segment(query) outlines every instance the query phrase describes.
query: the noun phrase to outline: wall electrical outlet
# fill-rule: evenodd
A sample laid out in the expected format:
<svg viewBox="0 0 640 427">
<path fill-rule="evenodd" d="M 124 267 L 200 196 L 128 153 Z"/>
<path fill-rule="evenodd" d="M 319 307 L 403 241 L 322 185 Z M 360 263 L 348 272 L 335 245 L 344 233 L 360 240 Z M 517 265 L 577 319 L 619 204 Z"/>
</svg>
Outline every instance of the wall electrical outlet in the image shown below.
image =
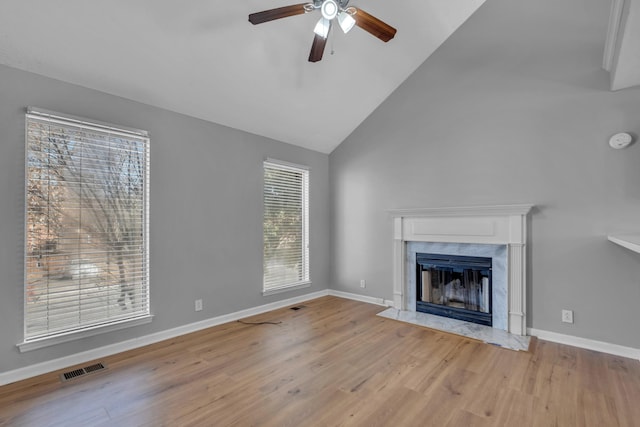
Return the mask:
<svg viewBox="0 0 640 427">
<path fill-rule="evenodd" d="M 573 311 L 571 310 L 567 310 L 563 309 L 562 312 L 562 322 L 567 323 L 573 323 Z"/>
<path fill-rule="evenodd" d="M 202 311 L 203 309 L 203 300 L 201 299 L 196 299 L 195 302 L 195 311 Z"/>
<path fill-rule="evenodd" d="M 366 281 L 365 279 L 361 279 L 360 282 L 360 286 L 361 288 L 365 288 L 366 286 Z"/>
</svg>

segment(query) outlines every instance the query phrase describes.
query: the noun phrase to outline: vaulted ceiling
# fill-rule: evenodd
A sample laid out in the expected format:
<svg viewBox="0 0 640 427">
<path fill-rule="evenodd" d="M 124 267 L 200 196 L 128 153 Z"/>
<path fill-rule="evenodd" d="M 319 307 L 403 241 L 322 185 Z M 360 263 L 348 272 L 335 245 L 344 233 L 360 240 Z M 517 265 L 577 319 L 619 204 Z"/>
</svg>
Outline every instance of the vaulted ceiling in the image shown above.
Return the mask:
<svg viewBox="0 0 640 427">
<path fill-rule="evenodd" d="M 297 0 L 253 0 L 222 2 L 199 0 L 180 2 L 164 0 L 112 0 L 107 2 L 32 0 L 3 0 L 0 18 L 0 63 L 10 66 L 170 110 L 325 153 L 331 152 L 452 33 L 486 0 L 406 0 L 402 2 L 379 0 L 354 0 L 349 5 L 359 7 L 398 29 L 396 37 L 386 44 L 357 27 L 345 35 L 337 27 L 330 34 L 323 60 L 314 64 L 307 61 L 319 12 L 291 17 L 254 26 L 247 19 L 249 13 L 297 3 Z"/>
<path fill-rule="evenodd" d="M 357 27 L 345 35 L 336 27 L 329 36 L 323 60 L 317 63 L 308 62 L 314 27 L 320 16 L 319 11 L 253 26 L 248 21 L 249 13 L 302 2 L 298 0 L 252 0 L 223 2 L 208 0 L 121 0 L 99 1 L 3 0 L 0 15 L 0 63 L 293 144 L 327 153 L 337 146 L 466 19 L 482 4 L 485 0 L 411 0 L 400 2 L 384 0 L 354 0 L 348 5 L 359 7 L 398 29 L 396 37 L 386 44 Z"/>
</svg>

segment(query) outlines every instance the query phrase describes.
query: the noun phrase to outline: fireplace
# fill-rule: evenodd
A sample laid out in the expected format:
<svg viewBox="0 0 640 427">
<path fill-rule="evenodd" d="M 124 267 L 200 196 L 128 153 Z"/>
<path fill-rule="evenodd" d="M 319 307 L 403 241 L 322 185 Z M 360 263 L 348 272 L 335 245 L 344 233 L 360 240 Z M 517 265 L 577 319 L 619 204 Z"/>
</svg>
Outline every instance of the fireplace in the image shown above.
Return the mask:
<svg viewBox="0 0 640 427">
<path fill-rule="evenodd" d="M 485 325 L 492 326 L 492 259 L 485 257 L 465 256 L 444 254 L 416 253 L 416 311 L 438 315 Z"/>
<path fill-rule="evenodd" d="M 441 208 L 398 209 L 390 211 L 393 218 L 393 305 L 396 310 L 416 311 L 417 301 L 416 253 L 446 254 L 485 257 L 492 257 L 491 282 L 491 294 L 492 329 L 500 329 L 516 335 L 526 335 L 527 258 L 526 254 L 528 218 L 532 205 L 497 205 Z M 471 250 L 475 245 L 480 246 L 475 250 Z M 439 246 L 452 246 L 443 249 Z"/>
</svg>

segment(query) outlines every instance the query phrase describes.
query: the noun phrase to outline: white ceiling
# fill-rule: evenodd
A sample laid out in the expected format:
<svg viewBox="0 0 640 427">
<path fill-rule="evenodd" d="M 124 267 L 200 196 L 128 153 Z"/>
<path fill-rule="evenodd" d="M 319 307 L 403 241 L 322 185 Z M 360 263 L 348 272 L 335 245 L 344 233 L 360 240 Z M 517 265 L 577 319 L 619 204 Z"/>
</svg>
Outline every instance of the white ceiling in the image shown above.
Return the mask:
<svg viewBox="0 0 640 427">
<path fill-rule="evenodd" d="M 401 2 L 382 0 L 356 0 L 349 4 L 361 8 L 398 29 L 396 37 L 386 44 L 357 27 L 345 36 L 338 28 L 330 35 L 323 60 L 314 64 L 307 61 L 319 12 L 287 18 L 255 26 L 247 21 L 249 13 L 297 3 L 302 0 L 257 0 L 233 1 L 191 0 L 183 2 L 164 0 L 113 0 L 100 2 L 83 0 L 2 0 L 0 19 L 0 63 L 21 69 L 326 153 L 331 152 L 452 33 L 482 4 L 485 0 L 408 0 Z"/>
</svg>

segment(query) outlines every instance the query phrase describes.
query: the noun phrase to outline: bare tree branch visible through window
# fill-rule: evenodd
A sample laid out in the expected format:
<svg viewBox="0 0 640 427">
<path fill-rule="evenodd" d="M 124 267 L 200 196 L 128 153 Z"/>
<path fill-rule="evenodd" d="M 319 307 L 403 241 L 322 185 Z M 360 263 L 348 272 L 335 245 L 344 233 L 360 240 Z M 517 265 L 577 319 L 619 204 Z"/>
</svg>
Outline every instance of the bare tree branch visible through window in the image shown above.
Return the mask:
<svg viewBox="0 0 640 427">
<path fill-rule="evenodd" d="M 146 209 L 147 141 L 143 138 L 131 137 L 69 125 L 31 120 L 28 127 L 27 170 L 27 302 L 33 304 L 31 323 L 36 334 L 57 329 L 74 328 L 129 316 L 133 313 L 148 313 L 148 286 L 146 274 Z"/>
</svg>

